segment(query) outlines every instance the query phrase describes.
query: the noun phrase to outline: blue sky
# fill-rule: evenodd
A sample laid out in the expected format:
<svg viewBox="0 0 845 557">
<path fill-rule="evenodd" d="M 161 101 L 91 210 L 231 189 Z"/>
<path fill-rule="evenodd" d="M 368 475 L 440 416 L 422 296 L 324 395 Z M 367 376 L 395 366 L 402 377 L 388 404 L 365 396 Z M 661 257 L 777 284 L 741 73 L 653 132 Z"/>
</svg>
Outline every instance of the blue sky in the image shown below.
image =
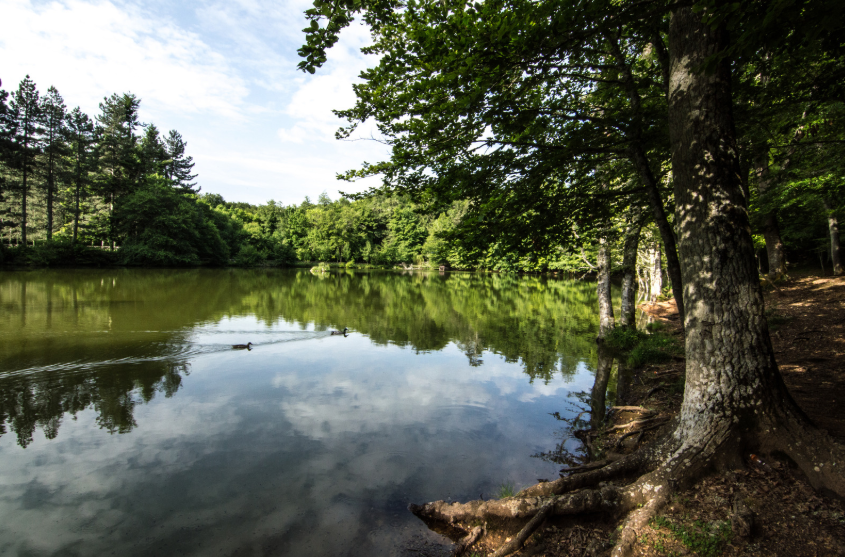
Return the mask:
<svg viewBox="0 0 845 557">
<path fill-rule="evenodd" d="M 179 2 L 116 0 L 3 0 L 3 31 L 0 35 L 0 77 L 6 90 L 16 89 L 19 81 L 28 73 L 44 93 L 50 85 L 56 86 L 70 108 L 78 105 L 93 118 L 103 97 L 115 93 L 132 92 L 141 99 L 141 121 L 155 123 L 160 130 L 178 129 L 188 143 L 188 154 L 194 157 L 202 191 L 218 193 L 231 201 L 298 203 L 307 195 L 314 199 L 324 190 L 334 199 L 339 191 L 360 191 L 379 184 L 376 178 L 350 184 L 335 180 L 336 173 L 387 158 L 387 147 L 372 141 L 336 141 L 333 133 L 342 123 L 330 110 L 348 108 L 355 102 L 352 86 L 361 70 L 376 61 L 361 54 L 359 49 L 370 42 L 366 28 L 354 23 L 331 52 L 328 64 L 313 77 L 296 70 L 308 0 L 216 0 Z M 357 136 L 370 137 L 373 129 L 367 125 Z"/>
</svg>

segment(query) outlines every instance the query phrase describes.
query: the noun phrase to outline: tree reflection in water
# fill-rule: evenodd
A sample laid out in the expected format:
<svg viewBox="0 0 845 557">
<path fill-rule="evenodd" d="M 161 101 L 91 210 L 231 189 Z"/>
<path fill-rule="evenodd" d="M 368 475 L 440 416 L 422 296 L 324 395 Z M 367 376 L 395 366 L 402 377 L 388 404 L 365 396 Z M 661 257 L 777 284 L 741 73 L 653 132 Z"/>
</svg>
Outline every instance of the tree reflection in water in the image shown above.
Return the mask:
<svg viewBox="0 0 845 557">
<path fill-rule="evenodd" d="M 521 365 L 529 381 L 549 382 L 556 373 L 571 377 L 586 354 L 595 353 L 595 290 L 592 284 L 538 277 L 460 273 L 338 273 L 317 277 L 305 270 L 116 270 L 96 270 L 8 272 L 0 276 L 0 305 L 4 309 L 0 332 L 5 340 L 0 347 L 0 434 L 13 432 L 23 448 L 30 444 L 38 427 L 49 440 L 55 438 L 66 414 L 74 417 L 88 407 L 97 412 L 97 423 L 110 433 L 127 433 L 137 426 L 133 410 L 159 393 L 168 398 L 178 391 L 194 357 L 201 351 L 192 338 L 193 332 L 228 318 L 252 316 L 268 327 L 283 321 L 304 330 L 322 331 L 346 327 L 378 344 L 395 344 L 420 352 L 437 351 L 454 342 L 466 355 L 470 366 L 483 366 L 485 351 Z M 599 403 L 598 390 L 592 399 Z"/>
</svg>

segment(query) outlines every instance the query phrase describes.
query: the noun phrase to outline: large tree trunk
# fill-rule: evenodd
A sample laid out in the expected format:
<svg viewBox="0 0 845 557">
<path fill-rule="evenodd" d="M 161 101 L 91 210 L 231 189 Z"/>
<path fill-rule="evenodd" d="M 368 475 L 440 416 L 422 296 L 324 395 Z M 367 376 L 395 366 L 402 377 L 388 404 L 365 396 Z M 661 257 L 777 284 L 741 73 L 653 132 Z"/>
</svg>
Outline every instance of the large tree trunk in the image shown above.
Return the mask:
<svg viewBox="0 0 845 557">
<path fill-rule="evenodd" d="M 780 234 L 777 217 L 777 212 L 773 210 L 765 210 L 763 217 L 762 231 L 765 240 L 768 263 L 768 276 L 774 280 L 786 274 L 786 264 L 785 249 Z M 762 152 L 757 155 L 755 163 L 759 194 L 764 197 L 771 188 L 771 177 L 768 165 L 768 152 Z"/>
<path fill-rule="evenodd" d="M 607 332 L 611 330 L 614 326 L 614 319 L 611 295 L 610 273 L 611 267 L 611 260 L 610 249 L 606 237 L 601 237 L 597 260 L 598 273 L 597 280 L 597 289 L 599 309 L 599 333 L 598 338 L 603 339 Z"/>
<path fill-rule="evenodd" d="M 838 276 L 843 275 L 843 268 L 840 247 L 840 241 L 838 224 L 838 220 L 834 212 L 834 205 L 825 197 L 824 204 L 827 213 L 831 248 L 831 256 L 833 268 L 833 275 Z"/>
<path fill-rule="evenodd" d="M 688 6 L 674 7 L 670 27 L 671 66 L 669 116 L 676 209 L 685 306 L 686 385 L 682 405 L 671 431 L 653 446 L 592 471 L 539 484 L 503 500 L 462 503 L 436 502 L 410 509 L 427 520 L 466 521 L 493 517 L 516 518 L 533 516 L 551 504 L 553 514 L 628 513 L 613 552 L 614 557 L 628 556 L 635 550 L 640 533 L 676 489 L 696 480 L 708 467 L 739 467 L 750 451 L 779 451 L 791 458 L 815 487 L 825 487 L 845 497 L 845 449 L 812 425 L 790 397 L 776 365 L 765 318 L 762 294 L 753 259 L 753 247 L 743 193 L 731 109 L 730 60 L 724 59 L 710 72 L 700 71 L 705 62 L 728 46 L 726 30 L 709 26 Z M 645 469 L 647 473 L 624 487 L 601 483 L 624 474 Z"/>
<path fill-rule="evenodd" d="M 636 314 L 637 279 L 636 274 L 637 253 L 639 245 L 640 234 L 642 227 L 641 210 L 637 208 L 631 211 L 629 224 L 625 232 L 623 254 L 623 275 L 621 299 L 620 324 L 626 327 L 634 327 Z"/>
<path fill-rule="evenodd" d="M 790 455 L 814 485 L 825 485 L 843 496 L 845 484 L 833 458 L 845 457 L 841 448 L 811 425 L 786 391 L 774 358 L 766 322 L 760 285 L 753 262 L 753 244 L 743 199 L 731 107 L 730 60 L 723 60 L 711 74 L 699 70 L 708 57 L 727 47 L 727 33 L 722 29 L 712 30 L 688 6 L 674 11 L 670 26 L 670 47 L 672 62 L 669 114 L 673 172 L 675 179 L 676 221 L 680 227 L 680 246 L 686 307 L 686 389 L 674 438 L 680 442 L 672 457 L 680 468 L 706 466 L 719 455 L 721 460 L 741 457 L 739 452 L 751 446 L 776 448 Z M 690 449 L 696 456 L 685 462 Z"/>
</svg>

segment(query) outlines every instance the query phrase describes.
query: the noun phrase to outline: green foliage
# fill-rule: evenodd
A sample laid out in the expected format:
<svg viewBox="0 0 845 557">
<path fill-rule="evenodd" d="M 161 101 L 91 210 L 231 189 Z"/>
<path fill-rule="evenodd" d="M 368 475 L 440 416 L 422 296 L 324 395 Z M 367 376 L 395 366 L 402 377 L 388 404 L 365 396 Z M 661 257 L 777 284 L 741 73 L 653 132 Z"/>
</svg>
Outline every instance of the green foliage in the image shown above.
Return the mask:
<svg viewBox="0 0 845 557">
<path fill-rule="evenodd" d="M 620 327 L 614 328 L 606 334 L 604 342 L 607 347 L 613 350 L 629 352 L 648 336 L 642 333 L 631 327 Z"/>
<path fill-rule="evenodd" d="M 265 257 L 263 255 L 254 245 L 247 244 L 242 247 L 234 258 L 234 264 L 243 267 L 255 266 L 265 261 Z"/>
<path fill-rule="evenodd" d="M 179 192 L 159 177 L 154 177 L 144 186 L 123 199 L 117 210 L 116 221 L 125 239 L 120 251 L 120 259 L 123 264 L 149 266 L 194 266 L 202 263 L 219 265 L 227 263 L 229 250 L 219 232 L 195 199 Z"/>
<path fill-rule="evenodd" d="M 657 516 L 650 522 L 653 527 L 668 529 L 672 533 L 673 537 L 682 543 L 691 551 L 702 557 L 716 557 L 721 554 L 724 546 L 731 542 L 734 535 L 729 521 L 720 521 L 709 523 L 697 520 L 690 526 L 682 524 L 677 524 L 662 516 Z"/>
<path fill-rule="evenodd" d="M 38 242 L 33 246 L 25 247 L 21 246 L 2 249 L 1 263 L 22 266 L 49 267 L 89 266 L 114 266 L 118 261 L 117 253 L 106 250 L 91 247 L 78 243 L 74 243 L 68 236 L 57 236 L 51 241 Z"/>
</svg>

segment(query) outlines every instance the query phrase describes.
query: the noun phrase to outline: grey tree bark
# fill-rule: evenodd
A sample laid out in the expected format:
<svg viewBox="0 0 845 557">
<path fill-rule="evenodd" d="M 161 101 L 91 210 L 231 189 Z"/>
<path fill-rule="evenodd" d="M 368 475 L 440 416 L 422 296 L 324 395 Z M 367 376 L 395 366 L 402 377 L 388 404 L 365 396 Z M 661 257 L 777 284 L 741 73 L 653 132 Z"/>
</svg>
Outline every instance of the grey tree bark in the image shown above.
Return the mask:
<svg viewBox="0 0 845 557">
<path fill-rule="evenodd" d="M 632 210 L 629 216 L 629 222 L 624 235 L 623 260 L 623 273 L 620 315 L 620 325 L 627 327 L 634 327 L 636 314 L 637 281 L 636 266 L 642 222 L 641 216 L 642 210 L 637 207 Z"/>
<path fill-rule="evenodd" d="M 840 246 L 840 238 L 839 233 L 838 220 L 835 214 L 833 205 L 828 198 L 824 198 L 824 204 L 827 214 L 830 238 L 831 252 L 831 256 L 833 268 L 833 275 L 838 276 L 843 275 L 843 267 Z"/>
<path fill-rule="evenodd" d="M 596 372 L 594 384 L 591 391 L 590 402 L 591 412 L 590 427 L 597 431 L 605 419 L 606 411 L 606 400 L 607 388 L 612 369 L 613 361 L 613 356 L 605 349 L 599 346 Z"/>
<path fill-rule="evenodd" d="M 663 286 L 662 265 L 661 258 L 660 243 L 653 243 L 649 252 L 649 301 L 652 303 L 656 302 L 657 298 L 661 294 Z"/>
<path fill-rule="evenodd" d="M 611 251 L 606 238 L 603 236 L 599 239 L 600 245 L 597 258 L 597 290 L 599 309 L 599 330 L 598 339 L 603 339 L 607 333 L 614 327 L 614 317 L 611 296 L 610 271 L 611 271 Z"/>
</svg>

